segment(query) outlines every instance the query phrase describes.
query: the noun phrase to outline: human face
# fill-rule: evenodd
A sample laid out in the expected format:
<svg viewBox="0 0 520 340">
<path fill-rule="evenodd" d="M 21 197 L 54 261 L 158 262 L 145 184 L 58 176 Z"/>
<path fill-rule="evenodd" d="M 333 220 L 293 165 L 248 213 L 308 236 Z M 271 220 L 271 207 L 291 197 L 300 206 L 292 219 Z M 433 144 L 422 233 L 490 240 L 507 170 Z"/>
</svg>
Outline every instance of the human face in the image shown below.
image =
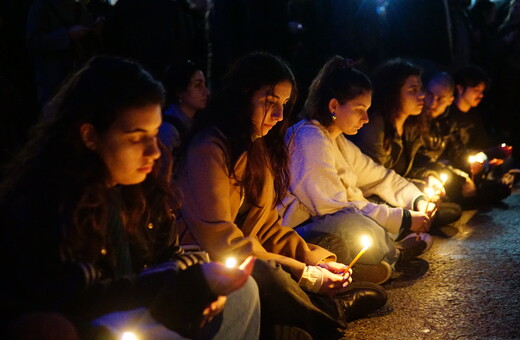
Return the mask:
<svg viewBox="0 0 520 340">
<path fill-rule="evenodd" d="M 404 84 L 401 88 L 400 94 L 401 104 L 401 113 L 405 115 L 419 115 L 421 112 L 424 105 L 424 101 L 425 95 L 422 89 L 422 84 L 418 75 L 412 75 L 407 77 Z"/>
<path fill-rule="evenodd" d="M 367 110 L 371 105 L 371 91 L 367 91 L 362 94 L 348 101 L 341 105 L 336 99 L 331 100 L 329 109 L 336 115 L 336 119 L 332 121 L 332 130 L 340 133 L 344 133 L 348 135 L 353 135 L 357 134 L 359 129 L 365 124 L 369 122 Z"/>
<path fill-rule="evenodd" d="M 454 99 L 453 92 L 450 88 L 438 83 L 429 83 L 425 104 L 427 108 L 430 112 L 431 117 L 435 118 L 439 116 L 445 112 L 447 107 L 452 104 Z"/>
<path fill-rule="evenodd" d="M 485 87 L 485 83 L 481 83 L 476 86 L 472 87 L 463 87 L 457 84 L 457 89 L 459 97 L 458 101 L 463 103 L 470 107 L 475 107 L 479 105 L 484 96 Z"/>
<path fill-rule="evenodd" d="M 144 181 L 146 177 L 152 170 L 156 160 L 160 157 L 160 151 L 158 147 L 157 140 L 158 129 L 161 124 L 161 109 L 160 105 L 151 105 L 140 108 L 135 108 L 122 112 L 116 120 L 105 133 L 98 135 L 95 139 L 95 150 L 103 160 L 109 171 L 111 177 L 109 182 L 109 186 L 138 184 Z"/>
<path fill-rule="evenodd" d="M 202 71 L 198 70 L 192 75 L 189 84 L 186 90 L 182 92 L 179 96 L 183 105 L 191 109 L 196 112 L 205 108 L 207 104 L 208 99 L 209 91 L 206 86 L 206 80 L 204 75 Z"/>
<path fill-rule="evenodd" d="M 251 102 L 252 104 L 252 122 L 255 128 L 255 134 L 256 138 L 263 137 L 279 122 L 283 120 L 283 113 L 284 107 L 289 100 L 292 92 L 292 84 L 288 81 L 284 81 L 277 84 L 273 88 L 269 85 L 265 86 L 254 92 Z"/>
</svg>

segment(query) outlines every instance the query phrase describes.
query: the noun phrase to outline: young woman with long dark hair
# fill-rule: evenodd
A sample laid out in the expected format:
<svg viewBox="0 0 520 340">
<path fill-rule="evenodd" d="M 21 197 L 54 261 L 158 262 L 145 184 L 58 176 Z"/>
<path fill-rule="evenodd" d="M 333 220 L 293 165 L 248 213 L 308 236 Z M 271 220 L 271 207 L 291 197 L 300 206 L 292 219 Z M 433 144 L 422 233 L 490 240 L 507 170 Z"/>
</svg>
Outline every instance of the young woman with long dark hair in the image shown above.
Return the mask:
<svg viewBox="0 0 520 340">
<path fill-rule="evenodd" d="M 39 125 L 34 136 L 3 180 L 0 198 L 0 215 L 2 222 L 2 257 L 6 262 L 6 275 L 2 276 L 2 301 L 9 316 L 4 318 L 11 327 L 8 338 L 26 339 L 30 336 L 42 339 L 95 339 L 99 329 L 111 330 L 114 337 L 126 327 L 142 333 L 141 337 L 175 339 L 179 336 L 211 338 L 257 337 L 259 328 L 258 317 L 259 309 L 257 288 L 247 271 L 228 269 L 222 264 L 208 263 L 204 256 L 186 255 L 178 245 L 175 218 L 169 210 L 179 206 L 178 197 L 172 193 L 168 182 L 171 159 L 157 140 L 164 94 L 163 87 L 136 63 L 110 57 L 94 58 L 69 79 L 49 105 L 48 119 Z M 133 311 L 136 323 L 115 325 L 121 318 L 112 312 Z M 209 322 L 223 310 L 228 314 L 220 327 L 219 321 Z M 239 299 L 249 299 L 251 304 L 239 304 Z M 226 305 L 226 296 L 238 289 L 230 298 Z M 160 333 L 149 334 L 149 329 Z"/>
<path fill-rule="evenodd" d="M 244 258 L 252 254 L 259 259 L 275 261 L 267 262 L 257 260 L 253 275 L 259 285 L 262 307 L 263 333 L 266 338 L 273 337 L 273 325 L 279 324 L 293 326 L 317 338 L 332 338 L 331 331 L 344 326 L 346 321 L 361 317 L 385 304 L 387 294 L 377 285 L 352 285 L 347 265 L 335 262 L 336 256 L 323 248 L 306 242 L 291 228 L 282 226 L 276 208 L 284 196 L 289 183 L 287 151 L 284 141 L 290 111 L 296 96 L 295 80 L 288 66 L 277 57 L 264 53 L 253 53 L 238 61 L 225 77 L 221 91 L 214 94 L 206 115 L 195 127 L 197 133 L 190 143 L 180 172 L 179 181 L 185 199 L 181 210 L 185 228 L 182 241 L 189 243 L 195 242 L 217 259 L 227 255 Z"/>
</svg>

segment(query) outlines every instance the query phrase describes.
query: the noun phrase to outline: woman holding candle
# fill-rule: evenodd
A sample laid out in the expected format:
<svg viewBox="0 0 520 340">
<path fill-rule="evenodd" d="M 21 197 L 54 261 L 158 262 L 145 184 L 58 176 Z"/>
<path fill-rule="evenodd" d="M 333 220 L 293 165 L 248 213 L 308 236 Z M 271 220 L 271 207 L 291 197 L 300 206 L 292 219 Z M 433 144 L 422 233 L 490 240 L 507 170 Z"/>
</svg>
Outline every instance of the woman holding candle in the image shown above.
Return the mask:
<svg viewBox="0 0 520 340">
<path fill-rule="evenodd" d="M 374 75 L 374 102 L 370 110 L 371 118 L 370 123 L 356 136 L 351 139 L 361 150 L 375 161 L 392 170 L 404 177 L 411 178 L 421 189 L 431 186 L 442 198 L 445 194 L 445 190 L 437 173 L 431 172 L 415 173 L 413 167 L 414 161 L 418 151 L 424 143 L 420 135 L 409 136 L 406 122 L 411 118 L 421 114 L 425 101 L 425 94 L 422 88 L 421 69 L 406 60 L 400 59 L 394 59 L 383 64 Z M 452 203 L 442 203 L 442 205 L 431 204 L 430 214 L 437 209 L 433 221 L 433 225 L 443 225 L 456 221 L 461 215 L 460 206 Z"/>
<path fill-rule="evenodd" d="M 358 242 L 360 235 L 368 234 L 373 240 L 373 244 L 359 260 L 360 264 L 376 266 L 373 281 L 384 282 L 391 276 L 390 265 L 395 264 L 398 259 L 405 260 L 420 254 L 428 245 L 422 240 L 415 242 L 415 236 L 395 244 L 396 237 L 410 233 L 426 233 L 430 225 L 430 217 L 424 211 L 426 201 L 418 188 L 394 172 L 376 163 L 363 153 L 343 135 L 355 135 L 368 121 L 367 111 L 371 104 L 371 84 L 366 76 L 353 68 L 348 60 L 336 56 L 325 64 L 313 82 L 303 111 L 305 118 L 287 130 L 286 141 L 289 150 L 291 178 L 288 194 L 279 206 L 284 225 L 291 226 L 307 240 L 323 234 L 332 234 L 340 236 L 354 254 L 360 249 Z M 391 205 L 374 203 L 366 198 L 376 194 Z"/>
<path fill-rule="evenodd" d="M 190 143 L 179 173 L 179 183 L 185 200 L 181 210 L 183 221 L 182 242 L 198 244 L 216 259 L 233 256 L 240 260 L 252 254 L 257 258 L 253 275 L 260 286 L 264 335 L 268 338 L 276 335 L 271 334 L 274 324 L 283 324 L 298 327 L 317 338 L 332 338 L 331 331 L 345 326 L 345 322 L 365 315 L 385 304 L 387 294 L 379 286 L 367 284 L 353 285 L 345 264 L 335 262 L 336 256 L 323 248 L 306 242 L 293 229 L 282 226 L 275 206 L 283 197 L 288 184 L 287 156 L 283 138 L 287 127 L 287 116 L 296 97 L 295 82 L 292 73 L 285 63 L 276 57 L 263 53 L 254 53 L 243 58 L 234 65 L 224 79 L 222 89 L 212 97 L 207 114 L 198 116 L 194 128 L 196 133 Z"/>
<path fill-rule="evenodd" d="M 163 87 L 137 64 L 116 58 L 100 57 L 92 60 L 66 83 L 48 107 L 48 119 L 39 125 L 33 138 L 7 173 L 0 190 L 0 214 L 2 229 L 2 256 L 6 275 L 2 275 L 2 303 L 9 315 L 2 318 L 11 328 L 1 330 L 5 338 L 30 339 L 107 339 L 105 331 L 128 327 L 141 332 L 141 338 L 179 339 L 179 335 L 191 338 L 257 338 L 259 331 L 259 299 L 256 284 L 249 276 L 250 267 L 244 270 L 227 268 L 222 264 L 210 262 L 202 255 L 184 253 L 176 242 L 177 230 L 168 203 L 178 207 L 179 201 L 169 190 L 167 169 L 171 160 L 156 140 L 161 120 Z M 137 323 L 126 324 L 117 322 L 133 316 Z"/>
</svg>

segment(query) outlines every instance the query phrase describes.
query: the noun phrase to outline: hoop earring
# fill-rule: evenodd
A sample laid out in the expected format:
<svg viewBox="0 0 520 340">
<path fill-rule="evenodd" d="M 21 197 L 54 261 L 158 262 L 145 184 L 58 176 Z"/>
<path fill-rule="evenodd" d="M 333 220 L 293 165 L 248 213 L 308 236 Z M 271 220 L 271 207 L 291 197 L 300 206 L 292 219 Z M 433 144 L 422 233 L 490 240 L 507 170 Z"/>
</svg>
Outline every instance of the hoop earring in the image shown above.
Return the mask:
<svg viewBox="0 0 520 340">
<path fill-rule="evenodd" d="M 331 115 L 332 120 L 336 120 L 337 118 L 336 114 L 333 112 L 330 113 Z"/>
</svg>

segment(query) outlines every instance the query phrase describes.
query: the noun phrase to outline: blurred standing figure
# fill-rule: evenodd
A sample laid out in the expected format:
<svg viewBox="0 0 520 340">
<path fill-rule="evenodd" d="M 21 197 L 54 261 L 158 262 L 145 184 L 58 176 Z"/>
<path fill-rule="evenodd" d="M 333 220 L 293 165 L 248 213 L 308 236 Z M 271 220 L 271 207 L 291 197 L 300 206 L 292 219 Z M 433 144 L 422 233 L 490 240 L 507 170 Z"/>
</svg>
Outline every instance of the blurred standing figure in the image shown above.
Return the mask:
<svg viewBox="0 0 520 340">
<path fill-rule="evenodd" d="M 41 107 L 52 97 L 60 84 L 70 73 L 76 69 L 91 56 L 102 26 L 103 19 L 94 20 L 84 5 L 80 2 L 72 0 L 35 0 L 29 11 L 26 35 L 28 49 L 33 54 L 35 78 L 37 89 L 38 102 Z"/>
</svg>

